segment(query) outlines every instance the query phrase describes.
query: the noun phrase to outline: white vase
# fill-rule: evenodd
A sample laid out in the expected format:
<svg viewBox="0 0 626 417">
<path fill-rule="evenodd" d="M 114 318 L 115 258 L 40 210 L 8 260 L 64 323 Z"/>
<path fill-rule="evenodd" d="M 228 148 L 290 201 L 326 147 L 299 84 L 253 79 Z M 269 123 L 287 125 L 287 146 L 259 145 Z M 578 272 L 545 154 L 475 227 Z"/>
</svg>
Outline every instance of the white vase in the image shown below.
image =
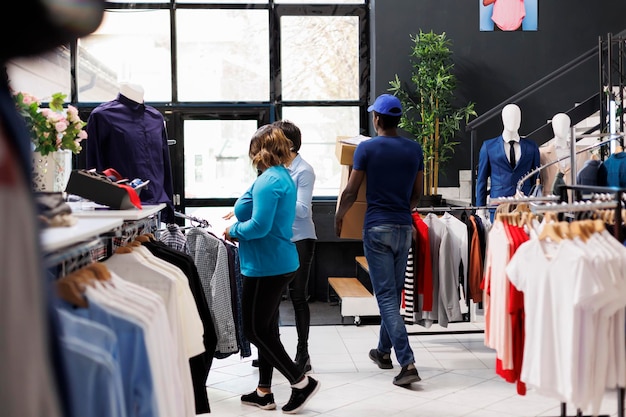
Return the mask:
<svg viewBox="0 0 626 417">
<path fill-rule="evenodd" d="M 72 152 L 69 150 L 60 150 L 43 156 L 38 152 L 33 152 L 33 191 L 56 192 L 64 192 L 72 170 Z"/>
</svg>

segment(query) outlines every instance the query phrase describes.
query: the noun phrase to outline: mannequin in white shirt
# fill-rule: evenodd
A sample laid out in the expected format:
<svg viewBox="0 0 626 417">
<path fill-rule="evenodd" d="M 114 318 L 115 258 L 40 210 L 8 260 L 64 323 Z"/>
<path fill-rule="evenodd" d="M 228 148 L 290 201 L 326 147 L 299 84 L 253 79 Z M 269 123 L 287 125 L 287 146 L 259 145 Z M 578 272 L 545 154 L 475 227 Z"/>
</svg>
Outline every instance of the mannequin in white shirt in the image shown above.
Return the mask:
<svg viewBox="0 0 626 417">
<path fill-rule="evenodd" d="M 138 84 L 124 82 L 120 83 L 119 90 L 120 94 L 138 103 L 144 103 L 144 90 L 142 86 Z"/>
</svg>

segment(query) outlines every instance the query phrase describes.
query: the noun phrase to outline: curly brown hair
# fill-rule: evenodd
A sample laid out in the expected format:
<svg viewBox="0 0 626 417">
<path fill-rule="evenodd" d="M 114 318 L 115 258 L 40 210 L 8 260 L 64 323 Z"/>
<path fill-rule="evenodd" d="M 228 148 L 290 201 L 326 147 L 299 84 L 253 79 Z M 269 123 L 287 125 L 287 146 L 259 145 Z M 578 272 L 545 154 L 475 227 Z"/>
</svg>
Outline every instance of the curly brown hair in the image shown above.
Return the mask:
<svg viewBox="0 0 626 417">
<path fill-rule="evenodd" d="M 258 168 L 260 167 L 267 168 L 273 166 L 284 164 L 290 156 L 290 150 L 292 143 L 285 135 L 281 128 L 277 126 L 269 124 L 261 127 L 255 132 L 251 139 L 249 149 L 249 156 L 254 166 Z"/>
</svg>

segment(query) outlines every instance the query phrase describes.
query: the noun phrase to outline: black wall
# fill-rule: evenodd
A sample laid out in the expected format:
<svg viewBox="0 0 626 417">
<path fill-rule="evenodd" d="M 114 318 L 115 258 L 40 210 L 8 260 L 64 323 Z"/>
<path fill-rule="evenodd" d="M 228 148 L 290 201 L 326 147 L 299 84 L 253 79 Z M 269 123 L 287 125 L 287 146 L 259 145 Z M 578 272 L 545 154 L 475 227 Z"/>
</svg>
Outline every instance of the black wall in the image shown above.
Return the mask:
<svg viewBox="0 0 626 417">
<path fill-rule="evenodd" d="M 451 40 L 457 78 L 459 82 L 458 97 L 460 103 L 474 101 L 479 115 L 503 102 L 516 93 L 598 45 L 599 36 L 605 39 L 608 33 L 617 34 L 626 28 L 626 0 L 538 0 L 538 32 L 479 32 L 479 0 L 371 0 L 372 66 L 371 93 L 373 97 L 387 91 L 389 82 L 396 73 L 404 80 L 409 80 L 411 68 L 409 58 L 412 43 L 409 35 L 424 31 L 445 32 Z M 517 103 L 522 110 L 521 135 L 528 134 L 547 122 L 554 114 L 565 111 L 599 91 L 599 62 L 592 60 L 569 73 L 538 93 Z M 459 139 L 462 143 L 457 147 L 454 158 L 447 167 L 448 175 L 440 177 L 440 186 L 458 186 L 458 169 L 470 169 L 470 156 L 469 133 L 462 132 Z M 478 148 L 483 140 L 499 135 L 502 128 L 501 119 L 497 117 L 478 130 Z"/>
<path fill-rule="evenodd" d="M 479 115 L 498 105 L 528 86 L 573 60 L 583 53 L 598 47 L 599 38 L 605 39 L 608 33 L 616 34 L 626 29 L 626 0 L 538 0 L 538 32 L 479 32 L 479 0 L 372 0 L 371 13 L 371 45 L 372 61 L 370 86 L 372 98 L 386 91 L 396 72 L 404 81 L 410 78 L 409 54 L 411 49 L 410 35 L 423 31 L 445 32 L 452 41 L 456 74 L 459 82 L 458 97 L 459 103 L 474 101 Z M 528 134 L 543 125 L 556 113 L 566 111 L 599 91 L 599 61 L 592 60 L 568 73 L 536 94 L 517 103 L 522 110 L 521 135 Z M 309 287 L 311 297 L 325 301 L 328 293 L 327 277 L 356 276 L 354 256 L 363 255 L 361 242 L 340 240 L 334 237 L 334 218 L 335 202 L 314 202 L 314 218 L 319 239 Z M 440 186 L 458 186 L 458 170 L 470 168 L 470 135 L 463 131 L 459 138 L 461 142 L 447 168 L 448 176 L 440 175 Z M 475 160 L 481 141 L 501 134 L 502 125 L 499 116 L 479 129 Z"/>
</svg>

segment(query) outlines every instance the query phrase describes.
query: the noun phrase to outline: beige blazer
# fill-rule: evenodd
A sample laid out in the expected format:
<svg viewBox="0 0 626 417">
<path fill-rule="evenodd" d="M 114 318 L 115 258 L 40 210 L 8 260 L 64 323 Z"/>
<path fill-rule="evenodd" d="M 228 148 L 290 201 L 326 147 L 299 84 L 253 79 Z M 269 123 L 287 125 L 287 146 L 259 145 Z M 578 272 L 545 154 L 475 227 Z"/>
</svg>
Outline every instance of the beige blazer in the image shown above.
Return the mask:
<svg viewBox="0 0 626 417">
<path fill-rule="evenodd" d="M 544 195 L 548 195 L 551 194 L 554 180 L 558 172 L 564 172 L 564 180 L 568 185 L 571 184 L 571 165 L 568 158 L 565 160 L 551 165 L 540 170 L 540 178 L 544 191 Z M 558 157 L 555 146 L 551 144 L 550 145 L 539 147 L 540 155 L 540 167 L 555 161 L 559 158 Z M 576 155 L 576 171 L 580 170 L 583 166 L 585 162 L 591 158 L 590 152 L 582 152 Z M 588 146 L 577 146 L 577 151 L 585 148 Z"/>
</svg>

